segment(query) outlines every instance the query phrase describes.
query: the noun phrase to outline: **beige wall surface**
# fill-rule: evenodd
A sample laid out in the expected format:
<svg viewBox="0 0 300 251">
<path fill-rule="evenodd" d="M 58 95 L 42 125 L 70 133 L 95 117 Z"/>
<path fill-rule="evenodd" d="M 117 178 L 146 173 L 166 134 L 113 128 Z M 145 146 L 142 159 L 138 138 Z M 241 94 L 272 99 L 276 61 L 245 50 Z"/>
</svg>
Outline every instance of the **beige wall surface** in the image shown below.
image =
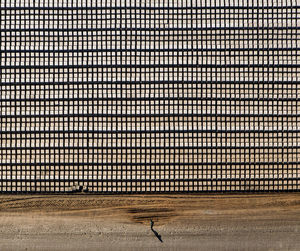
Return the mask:
<svg viewBox="0 0 300 251">
<path fill-rule="evenodd" d="M 296 0 L 272 1 L 203 1 L 198 0 L 188 1 L 102 1 L 94 0 L 66 1 L 46 0 L 37 2 L 25 0 L 0 1 L 1 54 L 0 117 L 0 191 L 70 191 L 77 186 L 84 186 L 90 191 L 100 192 L 121 191 L 204 191 L 294 190 L 300 188 L 300 158 L 299 89 L 300 2 Z"/>
</svg>

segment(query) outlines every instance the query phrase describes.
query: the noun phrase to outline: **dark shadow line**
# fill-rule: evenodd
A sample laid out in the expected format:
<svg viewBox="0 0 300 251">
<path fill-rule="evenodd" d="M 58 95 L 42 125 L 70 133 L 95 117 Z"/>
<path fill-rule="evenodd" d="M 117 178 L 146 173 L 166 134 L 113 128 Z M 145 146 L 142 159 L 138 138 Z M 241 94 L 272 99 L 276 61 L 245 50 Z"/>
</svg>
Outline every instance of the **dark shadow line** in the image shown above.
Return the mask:
<svg viewBox="0 0 300 251">
<path fill-rule="evenodd" d="M 151 227 L 152 232 L 153 232 L 160 242 L 164 242 L 163 241 L 160 234 L 155 230 L 153 229 L 154 223 L 152 220 L 153 219 L 150 219 Z"/>
</svg>

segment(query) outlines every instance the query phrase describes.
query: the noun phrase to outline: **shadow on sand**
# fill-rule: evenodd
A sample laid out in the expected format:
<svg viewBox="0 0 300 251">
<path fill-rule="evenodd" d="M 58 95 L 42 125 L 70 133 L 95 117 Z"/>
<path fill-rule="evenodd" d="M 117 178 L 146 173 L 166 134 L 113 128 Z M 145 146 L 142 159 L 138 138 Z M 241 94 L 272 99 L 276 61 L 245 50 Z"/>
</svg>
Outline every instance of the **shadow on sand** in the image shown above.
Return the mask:
<svg viewBox="0 0 300 251">
<path fill-rule="evenodd" d="M 152 232 L 153 232 L 160 242 L 164 242 L 163 241 L 161 237 L 161 235 L 159 235 L 157 231 L 153 229 L 154 223 L 151 218 L 150 220 L 151 224 L 151 228 Z"/>
</svg>

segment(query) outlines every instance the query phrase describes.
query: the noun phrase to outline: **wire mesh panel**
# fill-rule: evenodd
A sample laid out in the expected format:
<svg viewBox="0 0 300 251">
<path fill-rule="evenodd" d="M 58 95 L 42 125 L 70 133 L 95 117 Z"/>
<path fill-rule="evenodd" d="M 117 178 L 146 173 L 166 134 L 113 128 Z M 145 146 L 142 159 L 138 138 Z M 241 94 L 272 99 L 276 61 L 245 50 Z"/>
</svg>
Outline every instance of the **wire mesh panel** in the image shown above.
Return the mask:
<svg viewBox="0 0 300 251">
<path fill-rule="evenodd" d="M 299 87 L 300 6 L 297 0 L 266 1 L 260 0 L 191 0 L 134 0 L 64 0 L 1 0 L 1 56 L 0 115 L 0 192 L 64 192 L 79 189 L 94 192 L 136 192 L 267 191 L 300 190 L 300 154 Z"/>
</svg>

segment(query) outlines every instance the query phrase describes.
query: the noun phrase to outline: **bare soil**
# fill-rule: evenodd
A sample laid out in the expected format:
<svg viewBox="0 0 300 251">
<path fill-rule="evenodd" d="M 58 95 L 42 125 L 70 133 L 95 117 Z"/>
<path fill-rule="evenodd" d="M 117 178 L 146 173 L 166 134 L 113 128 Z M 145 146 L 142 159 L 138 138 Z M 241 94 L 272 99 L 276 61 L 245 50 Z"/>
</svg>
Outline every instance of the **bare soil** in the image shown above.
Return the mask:
<svg viewBox="0 0 300 251">
<path fill-rule="evenodd" d="M 300 193 L 291 194 L 264 194 L 250 195 L 246 194 L 216 195 L 195 194 L 157 195 L 90 195 L 84 194 L 62 195 L 0 195 L 0 250 L 300 250 Z M 160 242 L 150 228 L 150 218 L 154 221 L 154 229 L 161 237 L 164 242 Z"/>
</svg>

